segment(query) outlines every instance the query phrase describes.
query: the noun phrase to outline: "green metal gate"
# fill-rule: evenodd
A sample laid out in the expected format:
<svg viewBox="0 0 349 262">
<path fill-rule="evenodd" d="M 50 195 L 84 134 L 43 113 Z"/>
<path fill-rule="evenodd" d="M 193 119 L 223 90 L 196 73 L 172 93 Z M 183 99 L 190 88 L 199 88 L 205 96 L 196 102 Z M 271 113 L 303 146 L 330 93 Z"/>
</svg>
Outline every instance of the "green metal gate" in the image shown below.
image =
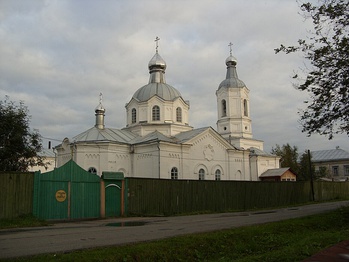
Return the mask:
<svg viewBox="0 0 349 262">
<path fill-rule="evenodd" d="M 122 172 L 102 172 L 102 179 L 104 180 L 105 192 L 105 217 L 118 217 L 124 215 L 124 203 L 125 205 L 124 196 L 124 176 Z"/>
<path fill-rule="evenodd" d="M 98 175 L 92 174 L 86 171 L 76 164 L 74 161 L 71 160 L 64 165 L 50 172 L 45 173 L 35 172 L 34 181 L 33 214 L 39 218 L 44 219 L 56 219 L 60 220 L 69 219 L 96 218 L 100 217 L 100 179 Z"/>
</svg>

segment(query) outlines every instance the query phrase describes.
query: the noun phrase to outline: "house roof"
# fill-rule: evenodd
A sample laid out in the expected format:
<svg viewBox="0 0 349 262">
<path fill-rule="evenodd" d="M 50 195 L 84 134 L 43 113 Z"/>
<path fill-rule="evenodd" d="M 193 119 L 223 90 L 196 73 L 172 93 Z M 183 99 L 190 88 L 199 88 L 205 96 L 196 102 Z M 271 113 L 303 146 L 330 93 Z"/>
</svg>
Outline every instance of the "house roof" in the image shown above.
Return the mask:
<svg viewBox="0 0 349 262">
<path fill-rule="evenodd" d="M 260 177 L 279 177 L 283 175 L 286 171 L 290 170 L 290 168 L 289 167 L 284 167 L 286 168 L 269 169 L 260 175 Z"/>
<path fill-rule="evenodd" d="M 53 149 L 47 149 L 43 148 L 39 153 L 38 151 L 38 155 L 42 157 L 55 157 L 55 152 L 54 154 Z"/>
<path fill-rule="evenodd" d="M 314 162 L 333 161 L 338 160 L 349 160 L 349 152 L 339 148 L 336 149 L 328 150 L 315 151 L 311 151 L 311 160 Z"/>
</svg>

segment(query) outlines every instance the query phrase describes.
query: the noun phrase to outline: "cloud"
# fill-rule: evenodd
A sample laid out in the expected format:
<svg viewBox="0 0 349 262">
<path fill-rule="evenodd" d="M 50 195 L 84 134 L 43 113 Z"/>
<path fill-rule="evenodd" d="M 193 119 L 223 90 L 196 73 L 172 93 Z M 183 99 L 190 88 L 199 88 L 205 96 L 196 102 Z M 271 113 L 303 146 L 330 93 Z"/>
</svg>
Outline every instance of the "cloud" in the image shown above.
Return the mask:
<svg viewBox="0 0 349 262">
<path fill-rule="evenodd" d="M 94 110 L 99 101 L 99 92 L 103 93 L 103 104 L 106 109 L 106 126 L 120 128 L 126 125 L 125 106 L 137 89 L 148 83 L 149 75 L 147 65 L 155 51 L 154 37 L 160 36 L 159 51 L 167 64 L 166 77 L 167 83 L 177 88 L 185 99 L 190 101 L 190 125 L 196 127 L 209 126 L 216 127 L 217 109 L 215 92 L 226 73 L 225 59 L 229 54 L 228 42 L 233 42 L 233 54 L 238 60 L 237 70 L 240 79 L 244 81 L 250 90 L 252 125 L 255 138 L 265 140 L 265 148 L 269 149 L 276 144 L 288 143 L 311 149 L 328 149 L 347 144 L 348 136 L 339 136 L 332 141 L 320 136 L 307 137 L 301 133 L 297 112 L 308 95 L 292 88 L 292 72 L 303 66 L 304 61 L 300 54 L 274 54 L 274 49 L 282 43 L 291 45 L 306 35 L 306 29 L 312 26 L 298 15 L 299 8 L 296 1 L 244 1 L 230 0 L 212 1 L 208 0 L 174 1 L 113 1 L 109 0 L 59 1 L 28 1 L 2 0 L 0 4 L 0 97 L 8 95 L 15 101 L 24 100 L 32 116 L 31 127 L 39 129 L 43 136 L 61 140 L 65 137 L 72 137 L 94 125 Z"/>
</svg>

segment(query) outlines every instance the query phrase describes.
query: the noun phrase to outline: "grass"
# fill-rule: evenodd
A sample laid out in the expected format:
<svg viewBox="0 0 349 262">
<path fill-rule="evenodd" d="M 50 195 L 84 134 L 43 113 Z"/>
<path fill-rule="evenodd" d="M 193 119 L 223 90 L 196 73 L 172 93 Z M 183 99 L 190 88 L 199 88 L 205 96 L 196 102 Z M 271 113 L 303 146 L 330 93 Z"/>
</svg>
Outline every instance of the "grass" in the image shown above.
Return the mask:
<svg viewBox="0 0 349 262">
<path fill-rule="evenodd" d="M 0 219 L 0 229 L 16 228 L 29 227 L 47 226 L 48 224 L 45 220 L 41 220 L 36 218 L 35 216 L 29 214 L 27 215 L 23 215 L 16 218 L 10 219 Z"/>
<path fill-rule="evenodd" d="M 327 213 L 266 224 L 236 228 L 208 233 L 194 234 L 161 240 L 130 245 L 101 248 L 77 251 L 65 254 L 48 254 L 15 259 L 7 261 L 123 261 L 237 261 L 300 261 L 327 247 L 349 238 L 349 206 Z"/>
</svg>

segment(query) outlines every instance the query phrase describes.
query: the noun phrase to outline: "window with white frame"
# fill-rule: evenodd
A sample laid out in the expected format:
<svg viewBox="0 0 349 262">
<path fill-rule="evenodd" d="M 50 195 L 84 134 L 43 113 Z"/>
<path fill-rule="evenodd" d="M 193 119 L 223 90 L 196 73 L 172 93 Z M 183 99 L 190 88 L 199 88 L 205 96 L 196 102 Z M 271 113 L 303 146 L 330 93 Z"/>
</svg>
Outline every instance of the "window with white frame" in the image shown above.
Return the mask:
<svg viewBox="0 0 349 262">
<path fill-rule="evenodd" d="M 137 113 L 135 108 L 133 108 L 131 113 L 132 117 L 132 123 L 136 123 Z"/>
<path fill-rule="evenodd" d="M 244 104 L 244 116 L 248 116 L 248 104 L 246 99 L 245 98 L 243 102 Z"/>
<path fill-rule="evenodd" d="M 93 174 L 97 174 L 97 169 L 94 167 L 90 167 L 89 169 L 88 167 L 88 172 L 89 172 Z"/>
<path fill-rule="evenodd" d="M 160 119 L 160 110 L 159 106 L 155 105 L 152 109 L 152 120 L 155 121 L 159 121 Z"/>
<path fill-rule="evenodd" d="M 345 176 L 349 176 L 349 165 L 344 165 L 344 174 Z"/>
<path fill-rule="evenodd" d="M 221 172 L 218 168 L 215 172 L 215 180 L 218 180 L 216 181 L 221 180 Z"/>
<path fill-rule="evenodd" d="M 176 121 L 178 122 L 182 122 L 182 109 L 179 107 L 177 107 L 176 112 Z"/>
<path fill-rule="evenodd" d="M 205 170 L 201 168 L 199 171 L 199 180 L 205 180 Z"/>
<path fill-rule="evenodd" d="M 223 99 L 221 103 L 222 103 L 222 117 L 225 117 L 227 112 L 226 107 L 226 100 Z"/>
<path fill-rule="evenodd" d="M 338 176 L 339 175 L 338 170 L 339 172 L 338 167 L 339 166 L 332 166 L 332 175 L 334 176 Z"/>
<path fill-rule="evenodd" d="M 175 179 L 174 180 L 178 179 L 178 169 L 175 167 L 174 166 L 171 170 L 171 179 Z"/>
</svg>

